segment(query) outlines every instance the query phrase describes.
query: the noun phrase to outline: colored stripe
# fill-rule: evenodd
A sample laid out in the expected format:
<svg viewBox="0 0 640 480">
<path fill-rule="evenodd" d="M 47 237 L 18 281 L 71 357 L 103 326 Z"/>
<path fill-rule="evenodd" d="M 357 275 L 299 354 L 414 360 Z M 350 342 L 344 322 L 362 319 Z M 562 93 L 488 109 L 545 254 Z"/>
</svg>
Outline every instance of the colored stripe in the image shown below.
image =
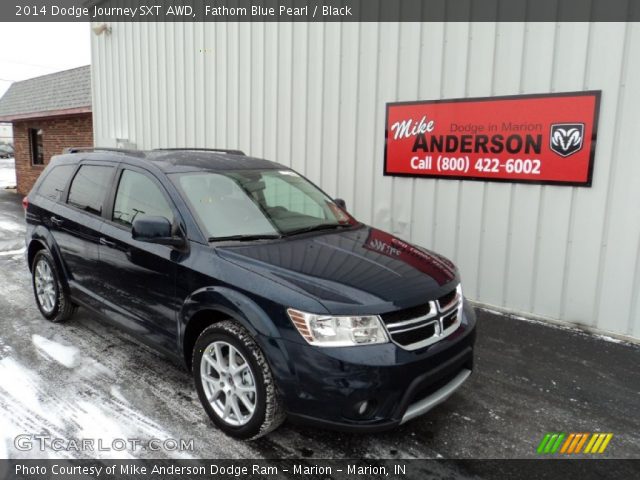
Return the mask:
<svg viewBox="0 0 640 480">
<path fill-rule="evenodd" d="M 582 437 L 582 434 L 575 434 L 574 440 L 573 441 L 567 453 L 570 454 L 574 453 L 576 446 Z"/>
<path fill-rule="evenodd" d="M 569 446 L 573 440 L 575 436 L 575 433 L 571 433 L 568 437 L 563 445 L 561 451 L 559 452 L 565 454 Z"/>
<path fill-rule="evenodd" d="M 595 444 L 594 444 L 592 448 L 591 453 L 596 453 L 599 449 L 601 444 L 605 438 L 606 436 L 606 434 L 599 434 Z"/>
<path fill-rule="evenodd" d="M 544 452 L 545 454 L 550 453 L 551 449 L 551 448 L 554 444 L 555 441 L 558 436 L 558 434 L 556 433 L 551 436 L 551 437 L 545 448 Z"/>
<path fill-rule="evenodd" d="M 603 453 L 607 447 L 609 443 L 612 438 L 613 434 L 611 433 L 608 434 L 607 433 L 605 439 L 600 447 L 598 453 Z"/>
<path fill-rule="evenodd" d="M 551 450 L 551 453 L 556 453 L 560 446 L 562 441 L 565 437 L 565 435 L 566 434 L 562 433 L 560 434 L 559 434 L 558 438 Z"/>
<path fill-rule="evenodd" d="M 551 436 L 551 434 L 547 433 L 543 438 L 539 445 L 537 449 L 537 453 L 541 454 L 544 450 L 544 448 Z"/>
<path fill-rule="evenodd" d="M 583 446 L 589 436 L 589 434 L 587 433 L 583 433 L 580 441 L 576 447 L 575 453 L 577 454 L 580 453 Z"/>
<path fill-rule="evenodd" d="M 537 454 L 553 454 L 558 453 L 565 454 L 577 454 L 581 453 L 589 454 L 604 453 L 613 436 L 613 433 L 546 433 L 537 448 Z"/>
<path fill-rule="evenodd" d="M 599 434 L 595 433 L 593 433 L 585 449 L 584 453 L 590 453 L 592 448 L 596 442 L 599 436 Z"/>
</svg>

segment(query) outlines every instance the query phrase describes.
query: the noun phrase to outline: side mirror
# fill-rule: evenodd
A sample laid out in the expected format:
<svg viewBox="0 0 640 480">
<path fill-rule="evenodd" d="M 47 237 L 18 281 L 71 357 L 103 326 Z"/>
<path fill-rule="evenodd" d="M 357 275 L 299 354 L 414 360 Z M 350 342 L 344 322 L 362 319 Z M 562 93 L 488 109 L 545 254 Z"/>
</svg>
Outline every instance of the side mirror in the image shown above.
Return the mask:
<svg viewBox="0 0 640 480">
<path fill-rule="evenodd" d="M 339 206 L 342 210 L 346 211 L 347 210 L 346 206 L 346 202 L 342 199 L 340 198 L 336 198 L 335 200 L 334 198 L 334 203 Z"/>
<path fill-rule="evenodd" d="M 179 247 L 184 245 L 184 237 L 172 235 L 172 227 L 170 222 L 167 218 L 159 216 L 143 216 L 134 219 L 132 230 L 132 238 L 139 241 Z"/>
</svg>

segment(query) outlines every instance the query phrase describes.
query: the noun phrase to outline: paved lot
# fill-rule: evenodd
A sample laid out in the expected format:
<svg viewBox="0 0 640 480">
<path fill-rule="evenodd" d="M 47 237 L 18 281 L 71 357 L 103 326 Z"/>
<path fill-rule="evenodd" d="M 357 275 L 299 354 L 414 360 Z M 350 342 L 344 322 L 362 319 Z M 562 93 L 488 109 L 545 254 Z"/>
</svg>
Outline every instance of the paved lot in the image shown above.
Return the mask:
<svg viewBox="0 0 640 480">
<path fill-rule="evenodd" d="M 450 400 L 423 417 L 392 432 L 372 435 L 342 434 L 287 424 L 266 438 L 247 443 L 227 438 L 208 423 L 187 373 L 103 323 L 84 309 L 66 325 L 54 325 L 41 318 L 33 301 L 29 274 L 24 261 L 22 233 L 23 216 L 17 195 L 0 190 L 0 438 L 0 457 L 124 457 L 289 458 L 510 458 L 535 457 L 535 449 L 543 434 L 550 431 L 611 432 L 615 433 L 605 457 L 640 458 L 640 347 L 606 341 L 580 333 L 517 320 L 488 312 L 479 312 L 476 372 Z M 100 438 L 109 446 L 114 438 L 194 438 L 195 451 L 189 453 L 136 451 L 75 453 L 44 451 L 20 452 L 13 447 L 13 436 L 24 433 L 45 434 L 66 438 Z"/>
</svg>

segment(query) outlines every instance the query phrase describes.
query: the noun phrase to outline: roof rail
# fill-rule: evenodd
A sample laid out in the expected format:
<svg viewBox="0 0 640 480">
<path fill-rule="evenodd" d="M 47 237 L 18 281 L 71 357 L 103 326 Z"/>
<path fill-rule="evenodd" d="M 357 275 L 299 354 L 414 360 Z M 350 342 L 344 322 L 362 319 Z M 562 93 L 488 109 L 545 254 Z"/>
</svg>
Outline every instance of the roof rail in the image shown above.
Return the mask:
<svg viewBox="0 0 640 480">
<path fill-rule="evenodd" d="M 153 151 L 207 151 L 221 153 L 236 155 L 240 155 L 244 156 L 246 155 L 243 151 L 239 150 L 229 149 L 207 148 L 158 148 Z"/>
<path fill-rule="evenodd" d="M 125 149 L 105 147 L 68 147 L 63 150 L 63 153 L 71 153 L 69 154 L 84 152 L 90 152 L 101 151 L 116 152 L 141 155 L 141 152 L 137 150 Z"/>
<path fill-rule="evenodd" d="M 92 147 L 67 147 L 65 148 L 64 148 L 62 153 L 65 154 L 83 152 L 88 151 L 92 151 L 95 149 Z"/>
</svg>

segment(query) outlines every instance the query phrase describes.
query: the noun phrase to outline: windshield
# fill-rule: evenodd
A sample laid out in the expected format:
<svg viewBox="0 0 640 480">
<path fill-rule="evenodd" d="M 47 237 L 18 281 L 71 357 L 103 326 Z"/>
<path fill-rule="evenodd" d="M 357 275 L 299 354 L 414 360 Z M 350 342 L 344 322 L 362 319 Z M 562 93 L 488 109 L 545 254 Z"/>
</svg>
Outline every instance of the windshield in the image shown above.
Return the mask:
<svg viewBox="0 0 640 480">
<path fill-rule="evenodd" d="M 272 238 L 321 229 L 336 229 L 357 224 L 358 223 L 321 191 L 307 180 L 291 170 L 243 170 L 214 173 L 210 172 L 191 172 L 172 175 L 174 182 L 182 192 L 211 241 L 228 238 Z"/>
</svg>

